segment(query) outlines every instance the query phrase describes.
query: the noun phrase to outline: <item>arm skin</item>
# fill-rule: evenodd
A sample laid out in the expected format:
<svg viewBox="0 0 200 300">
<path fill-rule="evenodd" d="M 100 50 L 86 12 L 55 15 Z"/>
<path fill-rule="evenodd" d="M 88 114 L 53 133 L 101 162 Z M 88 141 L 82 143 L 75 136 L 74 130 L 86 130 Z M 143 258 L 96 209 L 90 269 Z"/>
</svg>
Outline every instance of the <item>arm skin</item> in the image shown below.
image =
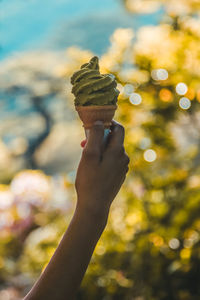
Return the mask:
<svg viewBox="0 0 200 300">
<path fill-rule="evenodd" d="M 129 159 L 124 149 L 124 128 L 118 123 L 113 120 L 108 145 L 103 149 L 103 142 L 104 128 L 102 122 L 97 121 L 94 125 L 90 132 L 89 138 L 83 150 L 77 173 L 75 184 L 77 195 L 77 204 L 75 212 L 70 224 L 54 254 L 46 268 L 24 300 L 71 300 L 75 299 L 76 294 L 89 263 L 95 247 L 107 223 L 110 206 L 125 179 L 128 168 Z"/>
</svg>

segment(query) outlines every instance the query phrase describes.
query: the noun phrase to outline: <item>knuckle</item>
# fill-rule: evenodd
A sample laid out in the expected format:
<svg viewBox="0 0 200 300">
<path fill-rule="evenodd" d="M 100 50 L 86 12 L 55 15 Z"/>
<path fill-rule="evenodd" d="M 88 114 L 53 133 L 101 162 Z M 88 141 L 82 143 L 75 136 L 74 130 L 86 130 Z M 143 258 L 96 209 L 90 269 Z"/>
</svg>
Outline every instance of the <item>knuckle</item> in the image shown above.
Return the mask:
<svg viewBox="0 0 200 300">
<path fill-rule="evenodd" d="M 124 165 L 122 171 L 122 175 L 123 173 L 125 177 L 127 172 L 128 174 L 129 169 L 128 165 Z"/>
<path fill-rule="evenodd" d="M 130 161 L 130 160 L 129 156 L 126 154 L 124 155 L 125 163 L 128 165 Z"/>
<path fill-rule="evenodd" d="M 109 152 L 111 153 L 109 154 L 113 157 L 121 160 L 124 161 L 125 158 L 125 162 L 127 159 L 129 163 L 129 158 L 126 154 L 124 146 L 119 146 L 117 147 L 112 147 Z"/>
<path fill-rule="evenodd" d="M 98 156 L 98 151 L 94 149 L 87 149 L 87 148 L 83 150 L 83 156 L 88 159 L 96 159 Z"/>
<path fill-rule="evenodd" d="M 125 152 L 125 150 L 123 146 L 119 146 L 115 147 L 114 146 L 111 150 L 110 148 L 111 155 L 113 155 L 113 156 L 118 158 L 119 157 L 123 157 L 123 156 Z"/>
<path fill-rule="evenodd" d="M 125 171 L 123 172 L 124 176 L 125 178 L 127 173 L 128 173 L 129 169 L 127 168 L 123 170 Z"/>
<path fill-rule="evenodd" d="M 95 131 L 95 134 L 103 134 L 104 130 L 104 129 L 103 125 L 94 125 L 93 130 L 94 133 Z"/>
<path fill-rule="evenodd" d="M 120 155 L 118 156 L 123 156 L 125 152 L 125 150 L 123 146 L 119 146 L 115 148 L 114 151 L 117 156 Z"/>
</svg>

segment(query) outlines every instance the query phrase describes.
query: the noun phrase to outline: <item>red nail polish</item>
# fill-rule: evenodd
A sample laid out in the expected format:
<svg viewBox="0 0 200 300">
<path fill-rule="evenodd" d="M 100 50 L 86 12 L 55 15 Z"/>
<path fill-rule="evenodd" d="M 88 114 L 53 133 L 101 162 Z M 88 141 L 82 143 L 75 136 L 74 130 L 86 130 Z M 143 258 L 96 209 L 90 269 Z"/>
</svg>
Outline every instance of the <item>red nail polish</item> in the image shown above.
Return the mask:
<svg viewBox="0 0 200 300">
<path fill-rule="evenodd" d="M 80 144 L 82 148 L 83 146 L 83 149 L 85 145 L 87 141 L 88 140 L 83 140 Z"/>
</svg>

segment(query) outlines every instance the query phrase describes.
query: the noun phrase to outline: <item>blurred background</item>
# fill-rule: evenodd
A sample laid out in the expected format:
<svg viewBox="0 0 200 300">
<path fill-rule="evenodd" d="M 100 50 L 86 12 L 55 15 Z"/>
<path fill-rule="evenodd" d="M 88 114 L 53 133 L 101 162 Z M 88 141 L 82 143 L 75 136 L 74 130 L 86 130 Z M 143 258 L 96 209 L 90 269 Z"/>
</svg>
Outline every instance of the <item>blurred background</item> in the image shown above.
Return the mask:
<svg viewBox="0 0 200 300">
<path fill-rule="evenodd" d="M 0 260 L 0 300 L 19 300 L 25 295 L 47 264 L 70 221 L 76 201 L 74 181 L 81 153 L 80 141 L 85 138 L 82 125 L 74 110 L 70 79 L 73 72 L 94 55 L 100 56 L 101 73 L 114 73 L 118 82 L 119 95 L 117 112 L 115 118 L 126 127 L 125 147 L 131 160 L 129 173 L 124 185 L 113 204 L 107 228 L 98 244 L 78 295 L 77 299 L 115 300 L 200 300 L 200 0 L 87 0 L 83 1 L 61 0 L 1 0 L 0 61 Z"/>
</svg>

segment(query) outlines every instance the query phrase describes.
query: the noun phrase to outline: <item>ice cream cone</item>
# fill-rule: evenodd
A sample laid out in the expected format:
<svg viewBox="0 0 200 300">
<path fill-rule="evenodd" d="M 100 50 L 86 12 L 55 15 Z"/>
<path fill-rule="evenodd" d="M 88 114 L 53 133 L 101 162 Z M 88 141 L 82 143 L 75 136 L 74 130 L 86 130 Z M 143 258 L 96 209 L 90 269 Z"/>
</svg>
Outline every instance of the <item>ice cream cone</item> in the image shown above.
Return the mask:
<svg viewBox="0 0 200 300">
<path fill-rule="evenodd" d="M 95 121 L 102 121 L 104 124 L 104 128 L 110 128 L 112 119 L 113 119 L 115 112 L 116 108 L 117 110 L 117 105 L 101 105 L 103 106 L 97 105 L 92 105 L 90 106 L 76 106 L 76 109 L 82 122 L 83 122 L 83 127 L 86 129 L 90 129 L 93 125 Z"/>
<path fill-rule="evenodd" d="M 75 71 L 71 78 L 72 92 L 75 97 L 74 101 L 76 109 L 82 122 L 85 131 L 86 139 L 88 139 L 90 134 L 90 130 L 93 125 L 96 121 L 102 121 L 104 125 L 104 135 L 103 144 L 106 145 L 110 132 L 111 122 L 114 116 L 115 112 L 117 108 L 117 99 L 119 94 L 119 90 L 117 88 L 117 82 L 114 75 L 110 74 L 101 74 L 99 70 L 99 62 L 98 57 L 94 56 L 89 62 L 82 65 L 78 71 Z"/>
</svg>

